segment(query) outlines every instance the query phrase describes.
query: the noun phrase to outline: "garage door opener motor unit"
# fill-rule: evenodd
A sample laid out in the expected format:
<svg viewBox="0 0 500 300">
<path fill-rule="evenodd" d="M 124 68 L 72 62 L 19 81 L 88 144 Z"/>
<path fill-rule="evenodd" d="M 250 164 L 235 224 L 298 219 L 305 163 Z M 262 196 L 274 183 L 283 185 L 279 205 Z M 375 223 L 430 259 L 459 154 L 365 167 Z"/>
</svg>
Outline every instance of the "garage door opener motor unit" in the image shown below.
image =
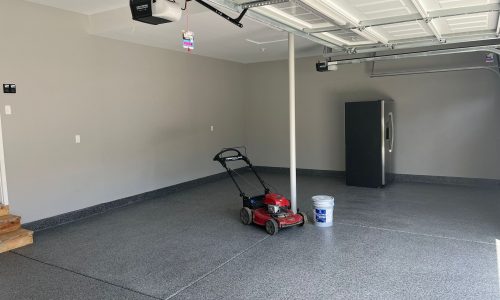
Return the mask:
<svg viewBox="0 0 500 300">
<path fill-rule="evenodd" d="M 253 223 L 265 227 L 268 234 L 273 235 L 277 233 L 279 229 L 298 225 L 301 226 L 307 223 L 307 216 L 303 213 L 294 213 L 291 209 L 290 201 L 280 194 L 272 193 L 268 186 L 255 170 L 252 165 L 249 159 L 237 149 L 233 148 L 226 148 L 221 151 L 214 157 L 214 161 L 219 162 L 226 170 L 234 183 L 240 192 L 240 195 L 243 200 L 243 207 L 240 211 L 240 218 L 243 224 L 248 225 Z M 240 186 L 235 179 L 233 173 L 237 174 L 234 170 L 227 166 L 227 162 L 234 162 L 236 161 L 242 161 L 246 163 L 251 171 L 253 172 L 264 189 L 264 194 L 252 197 L 248 197 L 242 190 Z"/>
<path fill-rule="evenodd" d="M 182 9 L 177 3 L 165 0 L 131 0 L 130 5 L 133 19 L 147 24 L 156 25 L 178 21 L 179 21 L 182 15 Z"/>
<path fill-rule="evenodd" d="M 185 7 L 181 8 L 174 0 L 130 0 L 130 6 L 133 20 L 153 25 L 157 25 L 162 24 L 179 21 L 182 16 L 182 11 L 187 9 L 187 3 L 192 0 L 185 0 Z M 248 9 L 243 9 L 239 16 L 237 18 L 233 18 L 204 1 L 202 0 L 195 0 L 195 1 L 237 26 L 241 28 L 244 26 L 240 22 L 245 15 Z"/>
</svg>

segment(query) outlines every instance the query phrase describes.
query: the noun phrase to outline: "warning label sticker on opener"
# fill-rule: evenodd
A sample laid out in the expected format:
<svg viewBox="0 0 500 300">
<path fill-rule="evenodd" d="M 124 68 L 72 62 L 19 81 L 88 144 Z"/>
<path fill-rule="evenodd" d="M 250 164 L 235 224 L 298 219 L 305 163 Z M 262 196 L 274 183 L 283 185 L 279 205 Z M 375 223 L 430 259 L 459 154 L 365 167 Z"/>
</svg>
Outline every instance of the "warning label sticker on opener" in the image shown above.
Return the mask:
<svg viewBox="0 0 500 300">
<path fill-rule="evenodd" d="M 193 50 L 194 48 L 194 33 L 190 31 L 184 32 L 183 30 L 182 34 L 183 40 L 183 47 L 184 49 Z"/>
</svg>

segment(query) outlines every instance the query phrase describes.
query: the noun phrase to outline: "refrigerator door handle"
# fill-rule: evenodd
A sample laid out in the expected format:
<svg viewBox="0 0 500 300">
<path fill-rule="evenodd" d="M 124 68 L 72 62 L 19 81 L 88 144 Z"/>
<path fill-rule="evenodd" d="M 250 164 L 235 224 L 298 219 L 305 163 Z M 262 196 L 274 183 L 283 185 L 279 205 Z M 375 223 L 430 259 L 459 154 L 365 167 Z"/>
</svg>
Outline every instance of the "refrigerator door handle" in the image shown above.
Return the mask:
<svg viewBox="0 0 500 300">
<path fill-rule="evenodd" d="M 389 128 L 390 134 L 389 148 L 388 151 L 391 152 L 392 152 L 394 147 L 394 121 L 393 114 L 391 111 L 388 115 L 389 120 L 390 124 L 390 130 Z"/>
</svg>

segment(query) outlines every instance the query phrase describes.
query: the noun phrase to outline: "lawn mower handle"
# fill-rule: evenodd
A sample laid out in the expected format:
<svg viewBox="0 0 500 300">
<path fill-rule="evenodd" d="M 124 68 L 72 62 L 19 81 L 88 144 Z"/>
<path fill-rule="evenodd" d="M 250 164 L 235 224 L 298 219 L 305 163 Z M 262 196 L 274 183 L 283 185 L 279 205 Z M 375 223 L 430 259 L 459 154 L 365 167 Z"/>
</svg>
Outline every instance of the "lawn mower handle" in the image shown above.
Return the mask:
<svg viewBox="0 0 500 300">
<path fill-rule="evenodd" d="M 225 148 L 222 150 L 214 156 L 213 160 L 216 161 L 220 162 L 222 164 L 223 162 L 232 161 L 243 160 L 249 164 L 248 158 L 243 155 L 238 149 L 232 148 Z M 231 151 L 236 152 L 236 155 L 228 156 L 223 156 L 221 155 Z"/>
<path fill-rule="evenodd" d="M 213 160 L 219 162 L 226 170 L 234 183 L 237 187 L 240 193 L 240 195 L 245 201 L 249 197 L 244 193 L 232 174 L 231 169 L 227 166 L 226 162 L 231 161 L 239 161 L 239 160 L 243 161 L 247 164 L 250 169 L 258 179 L 261 184 L 264 188 L 265 195 L 266 193 L 267 195 L 270 191 L 263 179 L 260 177 L 253 167 L 249 159 L 244 155 L 236 148 L 224 148 L 218 153 L 214 156 Z M 229 152 L 235 152 L 237 155 L 224 156 L 222 155 Z"/>
</svg>

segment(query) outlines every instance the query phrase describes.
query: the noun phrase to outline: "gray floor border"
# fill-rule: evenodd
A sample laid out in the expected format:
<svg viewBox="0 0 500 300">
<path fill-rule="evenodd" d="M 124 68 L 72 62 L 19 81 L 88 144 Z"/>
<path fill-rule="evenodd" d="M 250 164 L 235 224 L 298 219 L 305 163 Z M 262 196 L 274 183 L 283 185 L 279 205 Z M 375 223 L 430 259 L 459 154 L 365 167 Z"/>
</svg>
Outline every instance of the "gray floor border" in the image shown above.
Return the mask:
<svg viewBox="0 0 500 300">
<path fill-rule="evenodd" d="M 163 197 L 176 192 L 194 187 L 219 180 L 227 177 L 227 173 L 224 172 L 189 181 L 171 186 L 116 200 L 70 212 L 36 221 L 23 224 L 22 226 L 27 229 L 35 231 L 40 231 L 44 230 L 90 217 L 111 210 L 129 205 L 135 203 Z M 246 171 L 245 167 L 240 171 Z"/>
<path fill-rule="evenodd" d="M 345 172 L 343 171 L 324 170 L 308 169 L 297 169 L 297 174 L 299 175 L 314 176 L 320 176 L 340 178 L 345 178 Z M 288 173 L 290 168 L 280 167 L 257 166 L 256 166 L 253 167 L 259 172 L 277 173 L 279 174 Z"/>
<path fill-rule="evenodd" d="M 465 186 L 478 187 L 500 187 L 500 180 L 491 179 L 475 178 L 454 177 L 438 176 L 417 175 L 405 174 L 395 174 L 394 182 L 421 183 Z M 306 169 L 297 168 L 297 175 L 327 176 L 338 178 L 345 178 L 345 171 L 324 170 Z M 279 167 L 255 166 L 256 171 L 284 174 L 289 172 L 289 168 Z"/>
<path fill-rule="evenodd" d="M 139 202 L 163 197 L 169 194 L 226 178 L 227 174 L 224 172 L 213 175 L 197 179 L 171 186 L 117 200 L 100 204 L 75 211 L 24 224 L 24 228 L 35 231 L 40 231 L 68 223 L 76 221 L 114 209 L 122 207 Z M 454 177 L 396 174 L 395 181 L 401 182 L 454 185 L 480 187 L 500 187 L 500 180 L 472 178 Z M 323 176 L 338 178 L 345 178 L 345 171 L 305 169 L 300 168 L 296 171 L 298 175 Z M 279 167 L 255 166 L 256 171 L 284 174 L 289 172 L 289 168 Z M 246 171 L 248 168 L 241 168 L 240 171 Z"/>
<path fill-rule="evenodd" d="M 395 174 L 395 181 L 398 182 L 424 183 L 436 184 L 453 185 L 465 186 L 480 187 L 500 187 L 500 180 L 479 178 L 452 177 L 440 176 L 414 175 L 408 174 Z"/>
</svg>

